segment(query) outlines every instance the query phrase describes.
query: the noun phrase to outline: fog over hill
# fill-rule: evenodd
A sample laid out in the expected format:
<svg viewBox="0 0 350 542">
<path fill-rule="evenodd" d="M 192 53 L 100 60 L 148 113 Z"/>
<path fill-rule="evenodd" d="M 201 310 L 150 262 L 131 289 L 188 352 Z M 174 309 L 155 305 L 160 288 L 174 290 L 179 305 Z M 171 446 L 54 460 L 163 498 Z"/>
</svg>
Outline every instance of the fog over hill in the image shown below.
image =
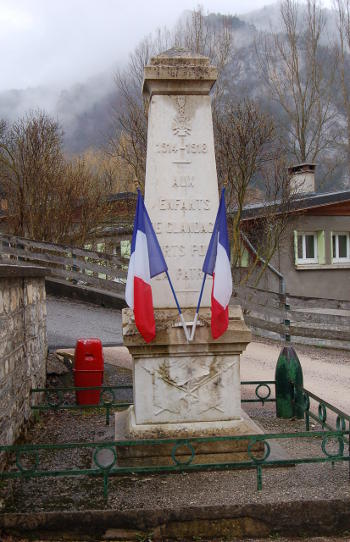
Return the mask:
<svg viewBox="0 0 350 542">
<path fill-rule="evenodd" d="M 91 147 L 99 148 L 105 146 L 116 129 L 116 112 L 122 106 L 114 78 L 118 66 L 125 65 L 128 57 L 119 58 L 116 51 L 115 64 L 76 84 L 62 88 L 52 85 L 0 91 L 0 117 L 12 122 L 30 110 L 41 109 L 53 116 L 61 123 L 65 134 L 65 149 L 67 153 L 79 153 Z M 224 75 L 229 92 L 238 100 L 248 97 L 257 101 L 263 110 L 273 115 L 281 125 L 287 120 L 283 118 L 283 112 L 272 99 L 263 82 L 257 61 L 255 41 L 261 33 L 268 35 L 270 31 L 277 33 L 281 31 L 281 22 L 279 4 L 275 3 L 241 16 L 232 16 L 229 21 L 233 35 L 234 49 L 233 61 L 225 68 Z M 326 30 L 322 48 L 319 59 L 326 71 L 332 64 L 330 52 L 331 47 L 336 38 L 336 24 L 335 13 L 325 8 L 323 12 L 325 18 Z M 334 129 L 344 128 L 344 119 L 340 96 L 340 91 L 335 80 L 333 89 L 334 99 L 332 107 L 338 119 Z M 206 17 L 209 26 L 215 27 L 223 16 L 219 14 L 211 14 Z M 344 176 L 344 166 L 333 170 L 332 175 L 340 179 L 338 187 L 342 186 L 341 180 Z M 299 19 L 303 20 L 306 8 L 302 6 Z M 333 157 L 328 153 L 327 160 Z M 323 155 L 322 160 L 327 161 Z"/>
<path fill-rule="evenodd" d="M 281 32 L 281 20 L 280 7 L 279 3 L 274 3 L 264 6 L 264 7 L 239 16 L 241 20 L 252 25 L 257 31 L 264 32 Z M 332 43 L 336 38 L 337 29 L 336 14 L 334 10 L 326 8 L 322 8 L 325 24 L 324 43 Z M 302 23 L 306 16 L 306 10 L 307 12 L 306 4 L 299 4 L 299 22 Z"/>
<path fill-rule="evenodd" d="M 118 103 L 118 98 L 114 80 L 113 69 L 111 71 L 99 74 L 79 84 L 63 89 L 41 86 L 18 90 L 18 89 L 4 91 L 0 92 L 0 117 L 12 122 L 25 115 L 28 111 L 40 109 L 45 111 L 57 119 L 63 127 L 65 148 L 68 153 L 79 153 L 90 147 L 100 147 L 106 144 L 114 129 L 113 112 Z"/>
<path fill-rule="evenodd" d="M 118 66 L 125 64 L 128 56 L 121 58 L 117 58 L 114 66 L 74 85 L 61 88 L 53 85 L 32 87 L 0 91 L 0 118 L 13 122 L 30 110 L 42 109 L 59 120 L 64 130 L 66 151 L 70 153 L 79 153 L 90 147 L 100 147 L 107 143 L 115 127 L 115 111 L 118 107 L 118 94 L 114 79 Z M 237 54 L 242 49 L 253 42 L 255 30 L 253 25 L 235 16 L 232 19 L 232 26 Z M 208 18 L 210 25 L 215 26 L 220 16 L 219 14 L 209 14 Z M 180 19 L 184 19 L 191 12 L 184 12 Z"/>
</svg>

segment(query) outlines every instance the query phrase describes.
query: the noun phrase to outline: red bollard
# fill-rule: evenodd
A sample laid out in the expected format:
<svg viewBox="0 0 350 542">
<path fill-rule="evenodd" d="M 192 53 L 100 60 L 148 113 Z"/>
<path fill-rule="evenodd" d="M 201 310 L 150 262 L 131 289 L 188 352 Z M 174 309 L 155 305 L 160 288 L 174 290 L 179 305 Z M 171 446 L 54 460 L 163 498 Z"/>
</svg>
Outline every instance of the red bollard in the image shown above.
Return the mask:
<svg viewBox="0 0 350 542">
<path fill-rule="evenodd" d="M 104 365 L 104 361 L 102 349 L 102 344 L 100 339 L 94 338 L 88 339 L 78 339 L 76 344 L 73 370 L 74 376 L 74 383 L 75 387 L 85 387 L 102 386 L 103 382 Z M 77 404 L 84 405 L 90 405 L 99 404 L 100 398 L 100 390 L 88 390 L 86 391 L 76 391 L 76 398 Z"/>
</svg>

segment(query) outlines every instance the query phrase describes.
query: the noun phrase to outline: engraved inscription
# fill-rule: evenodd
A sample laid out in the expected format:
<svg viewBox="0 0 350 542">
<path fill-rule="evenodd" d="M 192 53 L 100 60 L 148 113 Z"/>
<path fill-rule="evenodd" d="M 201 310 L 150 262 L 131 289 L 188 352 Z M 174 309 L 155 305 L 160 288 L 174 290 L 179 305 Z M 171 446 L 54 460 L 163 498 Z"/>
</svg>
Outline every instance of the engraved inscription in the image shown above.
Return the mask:
<svg viewBox="0 0 350 542">
<path fill-rule="evenodd" d="M 161 281 L 168 280 L 167 275 L 164 273 L 162 273 L 152 278 L 152 280 L 159 281 Z"/>
<path fill-rule="evenodd" d="M 210 210 L 210 200 L 206 199 L 191 199 L 187 200 L 183 199 L 169 199 L 161 198 L 160 200 L 159 209 L 166 211 L 173 210 L 171 211 L 182 210 L 187 211 L 194 210 Z"/>
<path fill-rule="evenodd" d="M 172 234 L 181 234 L 188 233 L 193 234 L 212 233 L 214 225 L 212 222 L 205 223 L 199 222 L 156 222 L 154 225 L 156 233 L 159 235 L 163 233 Z"/>
<path fill-rule="evenodd" d="M 208 249 L 207 245 L 203 244 L 198 244 L 200 245 L 194 244 L 191 247 L 191 255 L 193 256 L 197 256 L 197 255 L 201 256 L 205 256 L 206 255 L 207 247 Z"/>
<path fill-rule="evenodd" d="M 163 245 L 162 248 L 164 253 L 166 257 L 181 257 L 185 256 L 186 248 L 184 245 Z"/>
<path fill-rule="evenodd" d="M 163 143 L 156 144 L 156 152 L 166 154 L 177 153 L 178 151 L 179 150 L 177 145 L 176 144 L 166 143 L 163 142 Z"/>
<path fill-rule="evenodd" d="M 157 143 L 155 146 L 156 153 L 167 154 L 175 154 L 180 151 L 189 154 L 204 154 L 208 152 L 208 147 L 206 143 L 189 143 L 185 145 L 178 146 L 176 143 L 171 143 L 163 142 L 161 143 Z"/>
<path fill-rule="evenodd" d="M 208 147 L 207 149 L 207 144 L 203 143 L 203 144 L 190 143 L 192 144 L 187 144 L 185 145 L 185 149 L 187 153 L 188 154 L 192 153 L 193 154 L 207 153 Z"/>
<path fill-rule="evenodd" d="M 172 188 L 194 188 L 194 176 L 191 176 L 188 175 L 184 176 L 174 177 L 172 185 Z"/>
<path fill-rule="evenodd" d="M 175 271 L 175 275 L 177 280 L 201 280 L 203 276 L 203 273 L 201 268 L 193 267 L 192 267 L 185 269 L 181 268 L 177 268 Z"/>
<path fill-rule="evenodd" d="M 196 222 L 182 222 L 178 223 L 172 222 L 166 222 L 166 233 L 212 233 L 213 229 L 213 222 L 206 223 Z M 161 227 L 159 232 L 161 234 Z M 162 224 L 158 223 L 160 225 Z"/>
<path fill-rule="evenodd" d="M 203 277 L 203 272 L 201 268 L 197 267 L 191 267 L 186 269 L 182 268 L 177 268 L 172 271 L 172 276 L 174 276 L 176 280 L 195 281 L 201 281 Z M 153 278 L 152 280 L 159 281 L 163 281 L 168 280 L 166 274 L 162 273 Z M 198 293 L 197 287 L 194 291 Z M 185 290 L 178 290 L 181 291 L 187 291 Z"/>
</svg>

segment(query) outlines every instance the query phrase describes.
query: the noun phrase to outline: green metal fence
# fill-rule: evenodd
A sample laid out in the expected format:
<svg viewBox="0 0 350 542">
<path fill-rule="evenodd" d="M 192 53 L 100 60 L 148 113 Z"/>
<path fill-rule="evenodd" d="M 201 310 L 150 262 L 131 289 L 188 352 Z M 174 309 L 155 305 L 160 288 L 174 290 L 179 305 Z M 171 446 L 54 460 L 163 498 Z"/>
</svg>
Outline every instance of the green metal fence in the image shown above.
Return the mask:
<svg viewBox="0 0 350 542">
<path fill-rule="evenodd" d="M 42 404 L 32 404 L 31 407 L 36 413 L 47 410 L 67 410 L 104 409 L 106 414 L 106 425 L 109 425 L 111 412 L 115 410 L 126 408 L 132 404 L 131 402 L 126 402 L 118 399 L 118 393 L 122 390 L 131 390 L 133 385 L 116 385 L 114 386 L 78 387 L 35 388 L 31 390 L 32 395 L 41 394 Z M 76 393 L 86 391 L 96 391 L 100 390 L 100 398 L 98 404 L 78 404 L 76 401 Z"/>
<path fill-rule="evenodd" d="M 295 391 L 295 397 L 302 397 L 305 416 L 306 431 L 219 437 L 203 437 L 180 439 L 160 439 L 54 444 L 29 444 L 18 446 L 0 446 L 0 453 L 5 454 L 9 468 L 0 473 L 0 479 L 81 476 L 102 476 L 105 498 L 108 494 L 108 483 L 111 476 L 139 473 L 156 473 L 203 470 L 256 469 L 257 490 L 262 490 L 262 473 L 264 468 L 302 464 L 348 462 L 350 479 L 350 416 L 343 412 L 306 389 Z M 107 425 L 112 410 L 128 407 L 131 403 L 118 400 L 118 394 L 123 390 L 131 389 L 132 385 L 117 385 L 96 387 L 41 388 L 32 390 L 32 394 L 42 394 L 42 405 L 31 405 L 35 411 L 69 409 L 105 409 Z M 238 446 L 244 454 L 244 460 L 236 460 L 202 463 L 200 457 L 203 445 L 214 446 L 220 443 L 233 449 Z M 155 447 L 152 455 L 157 456 L 156 448 L 163 445 L 162 457 L 164 464 L 138 466 L 125 464 L 125 450 L 138 446 L 141 451 L 147 447 Z M 272 450 L 275 443 L 287 439 L 308 442 L 308 453 L 285 459 L 275 459 Z M 276 381 L 243 381 L 241 385 L 255 387 L 253 398 L 244 398 L 241 402 L 265 404 L 276 400 L 272 391 Z M 66 450 L 76 451 L 77 456 L 74 466 L 61 469 L 51 468 L 48 457 Z M 101 390 L 99 405 L 77 405 L 75 399 L 75 393 L 79 391 Z M 310 430 L 310 418 L 322 427 L 321 431 Z M 80 453 L 84 453 L 84 466 L 76 467 Z M 333 416 L 334 428 L 328 415 L 330 411 Z M 91 466 L 86 468 L 86 453 Z M 309 450 L 312 443 L 314 452 L 310 455 Z M 145 453 L 145 458 L 152 454 Z M 164 445 L 167 451 L 164 456 Z M 314 405 L 317 413 L 312 410 Z"/>
<path fill-rule="evenodd" d="M 257 486 L 258 491 L 262 489 L 262 472 L 265 467 L 289 466 L 299 464 L 337 462 L 349 462 L 350 456 L 345 453 L 344 440 L 345 435 L 349 435 L 349 431 L 309 431 L 305 432 L 235 436 L 179 439 L 157 439 L 120 441 L 58 444 L 31 444 L 19 446 L 1 446 L 0 451 L 7 454 L 11 465 L 10 469 L 0 473 L 1 479 L 47 477 L 88 476 L 99 476 L 103 477 L 104 496 L 108 497 L 108 481 L 111 476 L 140 473 L 160 473 L 182 471 L 213 470 L 222 470 L 252 468 L 256 470 Z M 118 464 L 118 455 L 123 447 L 157 447 L 165 445 L 170 445 L 169 464 L 152 466 L 122 466 Z M 214 443 L 229 443 L 233 446 L 239 442 L 245 446 L 247 459 L 243 461 L 231 461 L 216 463 L 196 463 L 197 454 L 196 449 L 199 445 Z M 272 442 L 285 439 L 301 440 L 310 439 L 319 439 L 321 453 L 313 457 L 297 457 L 285 459 L 274 459 L 270 458 Z M 47 460 L 47 453 L 55 454 L 65 450 L 87 450 L 91 455 L 91 468 L 68 467 L 61 470 L 51 470 L 45 467 Z M 333 440 L 333 447 L 329 448 Z"/>
<path fill-rule="evenodd" d="M 255 398 L 251 399 L 247 399 L 243 398 L 240 402 L 245 403 L 260 402 L 263 406 L 267 402 L 276 402 L 276 398 L 272 396 L 272 391 L 271 386 L 275 386 L 275 380 L 268 381 L 241 381 L 241 386 L 248 386 L 255 385 Z"/>
<path fill-rule="evenodd" d="M 302 388 L 303 400 L 304 401 L 303 408 L 305 412 L 305 419 L 306 429 L 310 431 L 310 419 L 312 419 L 324 428 L 328 428 L 330 430 L 338 430 L 345 431 L 347 426 L 350 431 L 350 415 L 348 415 L 339 409 L 305 388 Z M 333 418 L 335 418 L 335 425 L 331 425 L 328 415 L 329 411 L 334 414 Z M 316 403 L 317 409 L 317 415 L 311 409 L 311 403 Z"/>
<path fill-rule="evenodd" d="M 104 409 L 106 413 L 106 425 L 110 424 L 110 416 L 113 410 L 125 408 L 133 404 L 130 402 L 125 402 L 118 398 L 120 390 L 133 390 L 133 385 L 116 385 L 112 386 L 78 387 L 35 388 L 31 390 L 32 395 L 41 394 L 42 403 L 36 405 L 36 401 L 30 407 L 36 412 L 48 410 L 63 410 L 100 409 Z M 275 381 L 242 381 L 241 386 L 255 386 L 255 397 L 248 399 L 242 399 L 242 403 L 250 403 L 255 402 L 263 405 L 267 402 L 275 402 L 275 397 L 272 397 L 272 391 L 271 387 L 275 385 Z M 101 390 L 99 404 L 84 405 L 76 403 L 76 393 L 82 391 L 96 391 Z"/>
</svg>

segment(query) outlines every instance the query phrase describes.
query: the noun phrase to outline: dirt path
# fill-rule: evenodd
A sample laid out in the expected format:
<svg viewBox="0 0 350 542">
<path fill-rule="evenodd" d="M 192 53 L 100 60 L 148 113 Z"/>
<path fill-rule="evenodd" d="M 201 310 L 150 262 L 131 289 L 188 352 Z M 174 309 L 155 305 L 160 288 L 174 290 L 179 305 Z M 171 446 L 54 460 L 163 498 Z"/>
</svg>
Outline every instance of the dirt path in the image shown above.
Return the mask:
<svg viewBox="0 0 350 542">
<path fill-rule="evenodd" d="M 122 343 L 121 322 L 121 315 L 120 311 L 98 307 L 85 303 L 70 300 L 48 297 L 48 333 L 50 345 L 69 346 L 74 346 L 77 337 L 100 337 L 104 345 Z M 308 347 L 297 345 L 296 349 L 303 368 L 305 387 L 344 411 L 350 414 L 350 352 Z M 255 338 L 241 358 L 241 380 L 274 380 L 274 373 L 276 364 L 282 345 L 268 340 L 262 340 Z M 126 348 L 104 348 L 105 362 L 131 369 L 131 359 Z"/>
<path fill-rule="evenodd" d="M 294 345 L 302 366 L 304 377 L 304 386 L 314 393 L 347 413 L 350 413 L 350 352 L 323 349 Z M 241 356 L 241 380 L 273 380 L 276 364 L 282 345 L 271 342 L 260 342 L 254 341 L 248 345 L 246 352 Z"/>
<path fill-rule="evenodd" d="M 304 387 L 345 412 L 350 414 L 350 351 L 341 351 L 294 345 L 302 366 L 304 377 Z M 256 339 L 248 345 L 241 358 L 241 380 L 273 380 L 277 361 L 283 344 Z M 132 359 L 126 347 L 104 347 L 104 358 L 106 363 L 126 368 L 132 369 Z M 69 352 L 74 353 L 74 349 L 70 349 Z"/>
<path fill-rule="evenodd" d="M 304 377 L 304 386 L 317 395 L 345 412 L 350 414 L 350 352 L 316 348 L 296 345 L 295 349 L 302 365 Z M 283 344 L 255 339 L 248 346 L 241 358 L 241 380 L 273 380 L 277 361 Z M 132 369 L 131 357 L 125 347 L 110 347 L 104 349 L 105 361 L 110 364 Z"/>
<path fill-rule="evenodd" d="M 118 344 L 122 344 L 122 335 L 121 312 L 120 310 L 96 306 L 95 304 L 64 298 L 57 298 L 53 296 L 47 296 L 47 330 L 49 347 L 52 349 L 60 347 L 74 347 L 78 338 L 83 337 L 99 337 L 104 345 Z"/>
</svg>

